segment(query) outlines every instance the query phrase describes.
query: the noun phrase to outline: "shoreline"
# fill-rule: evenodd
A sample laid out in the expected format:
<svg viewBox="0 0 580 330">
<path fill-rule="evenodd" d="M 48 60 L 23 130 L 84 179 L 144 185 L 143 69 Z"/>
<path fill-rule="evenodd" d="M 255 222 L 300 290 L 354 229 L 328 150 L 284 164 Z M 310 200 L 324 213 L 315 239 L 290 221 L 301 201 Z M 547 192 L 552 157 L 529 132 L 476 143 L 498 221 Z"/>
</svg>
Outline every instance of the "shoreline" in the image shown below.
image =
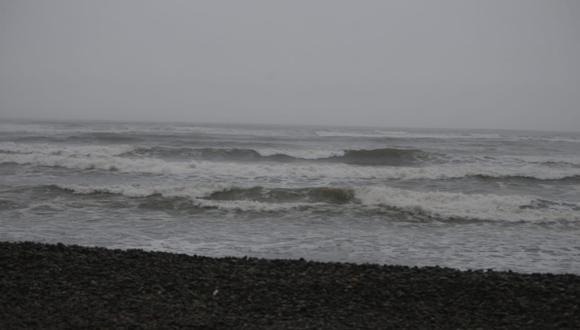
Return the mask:
<svg viewBox="0 0 580 330">
<path fill-rule="evenodd" d="M 150 328 L 268 328 L 283 329 L 330 328 L 580 328 L 580 276 L 571 274 L 525 274 L 506 271 L 466 271 L 437 267 L 415 267 L 367 264 L 334 263 L 299 260 L 278 260 L 227 257 L 217 258 L 137 250 L 113 250 L 104 248 L 27 242 L 0 242 L 0 328 L 108 328 L 127 327 Z"/>
</svg>

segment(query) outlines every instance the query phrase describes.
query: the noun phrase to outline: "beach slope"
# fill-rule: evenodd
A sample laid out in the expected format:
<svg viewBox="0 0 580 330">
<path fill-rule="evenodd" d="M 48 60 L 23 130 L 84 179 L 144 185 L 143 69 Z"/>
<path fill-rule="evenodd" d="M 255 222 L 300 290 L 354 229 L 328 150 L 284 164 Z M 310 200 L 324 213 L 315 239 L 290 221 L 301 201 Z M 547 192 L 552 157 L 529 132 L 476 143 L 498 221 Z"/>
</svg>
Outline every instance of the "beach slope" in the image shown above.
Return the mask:
<svg viewBox="0 0 580 330">
<path fill-rule="evenodd" d="M 268 260 L 248 258 L 214 258 L 135 250 L 116 250 L 23 242 L 19 243 L 0 242 L 0 329 L 32 328 L 183 328 L 263 328 L 280 329 L 333 328 L 580 328 L 580 275 L 533 274 L 487 271 L 464 271 L 435 267 L 414 268 L 410 267 L 311 262 L 302 260 Z"/>
</svg>

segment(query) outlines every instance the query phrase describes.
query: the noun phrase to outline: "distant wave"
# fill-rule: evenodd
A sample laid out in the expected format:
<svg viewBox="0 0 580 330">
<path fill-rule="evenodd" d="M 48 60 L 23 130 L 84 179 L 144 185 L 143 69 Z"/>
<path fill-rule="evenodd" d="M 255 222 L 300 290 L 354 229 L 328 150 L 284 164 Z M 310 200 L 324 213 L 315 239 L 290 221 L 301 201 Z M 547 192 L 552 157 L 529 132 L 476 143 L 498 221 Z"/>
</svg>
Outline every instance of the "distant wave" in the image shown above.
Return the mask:
<svg viewBox="0 0 580 330">
<path fill-rule="evenodd" d="M 517 132 L 493 133 L 459 132 L 447 132 L 443 133 L 420 131 L 390 130 L 382 130 L 378 129 L 374 130 L 369 129 L 349 130 L 319 130 L 314 133 L 320 137 L 339 137 L 362 138 L 377 139 L 381 138 L 392 139 L 419 139 L 438 140 L 442 139 L 475 140 L 492 140 L 516 142 L 519 141 L 536 141 L 555 142 L 580 143 L 580 136 L 538 135 L 527 135 L 522 132 L 518 135 Z"/>
<path fill-rule="evenodd" d="M 421 150 L 388 148 L 381 148 L 383 149 L 365 150 L 346 150 L 343 156 L 338 156 L 330 158 L 329 159 L 337 160 L 348 164 L 367 165 L 385 165 L 398 166 L 414 164 L 428 159 L 429 154 Z"/>
<path fill-rule="evenodd" d="M 379 132 L 371 132 L 361 131 L 357 132 L 349 131 L 316 131 L 315 134 L 320 137 L 343 137 L 366 138 L 378 138 L 389 137 L 383 133 Z"/>
<path fill-rule="evenodd" d="M 126 144 L 102 145 L 77 145 L 73 144 L 69 145 L 64 145 L 48 143 L 26 143 L 4 142 L 0 144 L 0 153 L 15 154 L 27 154 L 48 155 L 57 155 L 78 157 L 83 156 L 87 157 L 94 156 L 113 156 L 128 152 L 134 148 L 132 145 Z"/>
<path fill-rule="evenodd" d="M 0 144 L 0 153 L 20 155 L 38 153 L 36 154 L 68 156 L 76 158 L 82 156 L 89 158 L 104 156 L 139 157 L 146 161 L 145 157 L 150 157 L 174 159 L 184 159 L 216 161 L 236 161 L 253 162 L 258 161 L 279 162 L 283 163 L 313 161 L 327 163 L 341 163 L 357 165 L 379 165 L 398 166 L 415 164 L 428 159 L 432 155 L 421 150 L 389 148 L 335 151 L 313 150 L 290 150 L 278 151 L 274 149 L 261 150 L 237 148 L 201 148 L 156 146 L 152 147 L 133 147 L 127 144 L 103 145 L 70 145 L 60 146 L 52 144 L 24 144 L 8 142 Z"/>
<path fill-rule="evenodd" d="M 320 137 L 342 137 L 365 138 L 385 138 L 408 139 L 499 139 L 503 138 L 500 134 L 494 133 L 432 133 L 408 131 L 368 130 L 333 130 L 327 131 L 323 130 L 321 131 L 316 131 L 316 135 Z"/>
<path fill-rule="evenodd" d="M 286 162 L 307 161 L 330 162 L 335 162 L 358 165 L 379 165 L 398 166 L 415 164 L 421 161 L 428 159 L 429 154 L 420 150 L 388 148 L 365 150 L 348 150 L 317 158 L 306 158 L 290 155 L 284 153 L 264 154 L 254 149 L 218 148 L 182 148 L 160 147 L 141 147 L 124 154 L 127 156 L 142 156 L 168 158 L 190 158 L 217 161 L 263 161 Z"/>
<path fill-rule="evenodd" d="M 374 212 L 378 215 L 396 216 L 404 219 L 450 221 L 498 221 L 513 222 L 524 221 L 529 222 L 580 221 L 580 204 L 552 201 L 532 196 L 484 194 L 469 194 L 445 192 L 423 192 L 393 188 L 384 186 L 359 187 L 268 188 L 263 186 L 247 187 L 212 188 L 174 187 L 153 187 L 129 185 L 95 186 L 67 185 L 49 185 L 35 188 L 53 190 L 53 194 L 75 194 L 92 195 L 96 197 L 107 195 L 120 195 L 130 198 L 136 198 L 137 207 L 153 208 L 163 210 L 210 208 L 254 212 L 268 212 L 292 209 L 317 210 L 321 212 L 346 211 Z"/>
<path fill-rule="evenodd" d="M 434 180 L 453 179 L 469 177 L 487 180 L 493 178 L 500 180 L 515 178 L 541 180 L 570 180 L 575 181 L 580 174 L 580 168 L 548 168 L 541 166 L 503 166 L 484 164 L 439 164 L 422 167 L 394 166 L 353 166 L 344 162 L 259 162 L 217 162 L 202 160 L 170 161 L 156 158 L 130 158 L 111 155 L 108 149 L 100 150 L 96 148 L 90 153 L 81 153 L 68 151 L 55 151 L 47 153 L 0 154 L 0 164 L 15 164 L 48 167 L 54 167 L 86 171 L 113 171 L 123 173 L 134 173 L 158 175 L 184 175 L 230 181 L 237 178 L 250 181 L 263 180 L 307 180 L 311 182 L 318 180 L 342 180 L 346 179 L 369 180 L 385 179 L 402 180 L 430 179 Z"/>
<path fill-rule="evenodd" d="M 460 139 L 510 141 L 539 141 L 559 143 L 580 143 L 580 136 L 576 133 L 538 133 L 519 131 L 476 131 L 388 128 L 323 128 L 232 125 L 198 125 L 179 123 L 148 124 L 140 123 L 36 123 L 2 122 L 0 126 L 0 135 L 7 134 L 13 136 L 25 134 L 20 139 L 33 139 L 40 142 L 44 137 L 48 141 L 60 141 L 64 138 L 68 138 L 72 141 L 104 141 L 112 143 L 116 143 L 119 139 L 124 141 L 150 135 L 155 136 L 161 135 L 172 136 L 192 136 L 213 138 L 217 136 L 224 136 L 257 138 L 311 137 L 328 138 L 332 137 L 378 139 Z"/>
<path fill-rule="evenodd" d="M 284 154 L 262 155 L 258 151 L 251 149 L 223 148 L 199 148 L 177 147 L 139 147 L 122 155 L 124 156 L 140 156 L 164 158 L 175 158 L 186 159 L 190 158 L 217 161 L 269 161 L 288 162 L 300 160 L 300 158 Z"/>
<path fill-rule="evenodd" d="M 401 149 L 349 150 L 339 152 L 318 151 L 309 153 L 282 154 L 273 149 L 267 152 L 250 149 L 177 148 L 159 147 L 142 148 L 129 145 L 71 145 L 0 143 L 0 164 L 14 164 L 82 170 L 114 171 L 122 173 L 137 173 L 157 175 L 183 175 L 230 181 L 237 178 L 250 181 L 260 178 L 267 180 L 307 180 L 308 182 L 351 179 L 364 180 L 390 179 L 395 180 L 472 178 L 486 180 L 557 180 L 577 182 L 580 171 L 578 166 L 551 166 L 537 162 L 527 163 L 522 160 L 516 162 L 500 160 L 469 162 L 455 162 L 443 163 L 439 161 L 438 155 L 429 154 L 419 150 Z M 174 159 L 170 157 L 148 157 L 149 153 L 180 155 L 181 159 Z M 353 165 L 387 165 L 385 166 L 351 166 Z"/>
<path fill-rule="evenodd" d="M 134 143 L 142 140 L 137 136 L 130 136 L 114 133 L 85 133 L 87 134 L 64 136 L 60 135 L 52 136 L 41 136 L 35 135 L 27 136 L 23 136 L 13 139 L 18 142 L 34 142 L 57 143 L 100 143 L 115 144 Z"/>
<path fill-rule="evenodd" d="M 13 133 L 42 135 L 48 137 L 62 135 L 67 135 L 79 138 L 94 136 L 94 137 L 119 135 L 176 134 L 211 135 L 251 136 L 260 137 L 269 137 L 292 136 L 298 133 L 302 135 L 307 131 L 305 129 L 289 128 L 244 127 L 234 125 L 230 127 L 226 126 L 205 126 L 177 124 L 166 124 L 106 123 L 92 123 L 89 125 L 68 125 L 61 123 L 46 123 L 40 124 L 28 123 L 24 124 L 12 123 L 2 123 L 0 126 L 0 134 Z"/>
<path fill-rule="evenodd" d="M 548 177 L 538 177 L 523 175 L 496 175 L 476 174 L 466 176 L 473 178 L 486 181 L 520 181 L 524 182 L 529 181 L 550 182 L 551 181 L 555 182 L 559 182 L 580 183 L 580 174 L 556 178 Z"/>
<path fill-rule="evenodd" d="M 88 133 L 80 135 L 74 135 L 66 137 L 65 140 L 69 142 L 75 142 L 108 143 L 120 143 L 118 144 L 127 143 L 131 143 L 136 142 L 142 140 L 137 136 L 126 134 L 110 132 L 95 132 L 93 133 Z"/>
</svg>

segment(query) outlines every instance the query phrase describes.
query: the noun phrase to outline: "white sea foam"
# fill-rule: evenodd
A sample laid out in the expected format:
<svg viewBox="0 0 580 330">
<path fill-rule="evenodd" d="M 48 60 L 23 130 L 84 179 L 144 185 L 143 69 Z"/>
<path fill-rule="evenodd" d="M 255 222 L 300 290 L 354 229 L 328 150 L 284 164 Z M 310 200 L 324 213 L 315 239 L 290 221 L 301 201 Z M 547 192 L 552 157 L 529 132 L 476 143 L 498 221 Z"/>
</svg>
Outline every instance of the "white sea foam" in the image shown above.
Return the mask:
<svg viewBox="0 0 580 330">
<path fill-rule="evenodd" d="M 128 184 L 100 185 L 72 184 L 61 184 L 55 185 L 60 188 L 71 191 L 78 194 L 88 194 L 103 193 L 118 194 L 130 197 L 146 197 L 156 195 L 160 195 L 166 197 L 184 197 L 194 199 L 206 196 L 213 192 L 229 188 L 229 185 L 216 183 L 212 184 L 196 185 L 189 185 L 185 186 L 181 185 L 161 184 L 154 184 L 156 185 L 146 184 L 132 183 Z"/>
<path fill-rule="evenodd" d="M 278 148 L 260 148 L 255 150 L 261 155 L 264 156 L 270 156 L 274 155 L 279 154 L 287 155 L 292 157 L 304 159 L 320 159 L 340 156 L 344 156 L 344 150 L 328 150 L 306 149 L 300 149 Z"/>
<path fill-rule="evenodd" d="M 83 157 L 79 155 L 44 154 L 9 154 L 7 155 L 0 155 L 0 163 L 8 163 L 25 164 L 39 166 L 59 167 L 71 169 L 86 170 L 97 170 L 114 171 L 126 173 L 138 173 L 157 174 L 161 175 L 166 174 L 186 174 L 192 172 L 192 165 L 185 163 L 171 162 L 155 159 L 131 159 L 106 155 L 91 154 L 87 157 Z"/>
<path fill-rule="evenodd" d="M 503 156 L 497 157 L 500 161 L 507 162 L 523 162 L 533 164 L 556 164 L 563 165 L 580 166 L 580 156 L 541 156 L 533 155 L 535 156 L 525 155 L 520 155 L 518 156 Z"/>
<path fill-rule="evenodd" d="M 322 258 L 326 260 L 424 265 L 436 264 L 464 268 L 497 268 L 530 271 L 579 272 L 577 233 L 580 223 L 580 135 L 573 133 L 475 130 L 431 130 L 425 129 L 296 127 L 170 123 L 13 123 L 3 120 L 0 124 L 0 164 L 0 193 L 0 237 L 10 240 L 36 240 L 130 248 L 146 246 L 190 253 L 224 255 L 237 254 L 283 258 L 294 257 Z M 418 161 L 388 162 L 400 156 Z M 284 154 L 291 157 L 270 157 L 277 154 Z"/>
<path fill-rule="evenodd" d="M 107 185 L 90 185 L 60 184 L 56 187 L 71 191 L 76 194 L 83 194 L 87 195 L 91 194 L 102 193 L 116 194 L 131 197 L 148 197 L 158 195 L 167 198 L 184 198 L 188 199 L 192 206 L 206 208 L 216 208 L 224 210 L 267 212 L 294 209 L 299 207 L 310 206 L 323 205 L 323 203 L 303 203 L 295 202 L 273 203 L 264 202 L 249 200 L 211 200 L 205 198 L 213 192 L 222 191 L 232 187 L 225 184 L 213 184 L 180 186 L 170 185 L 157 185 L 153 186 L 149 185 L 133 184 Z"/>
<path fill-rule="evenodd" d="M 250 163 L 218 162 L 197 160 L 191 161 L 169 161 L 152 158 L 128 158 L 118 156 L 132 148 L 129 146 L 67 146 L 59 147 L 39 145 L 18 146 L 11 148 L 7 143 L 0 145 L 0 150 L 17 151 L 21 153 L 0 154 L 0 163 L 11 163 L 59 167 L 83 170 L 99 170 L 116 171 L 124 173 L 141 173 L 165 175 L 171 174 L 192 176 L 210 179 L 236 178 L 248 180 L 301 181 L 319 180 L 323 183 L 334 180 L 353 179 L 397 179 L 401 180 L 418 179 L 445 179 L 472 176 L 505 177 L 527 177 L 548 180 L 553 180 L 576 176 L 580 176 L 580 167 L 552 167 L 541 164 L 520 164 L 476 163 L 438 164 L 425 167 L 400 167 L 356 166 L 345 164 L 324 164 Z"/>
<path fill-rule="evenodd" d="M 29 143 L 0 142 L 0 153 L 29 154 L 55 155 L 72 156 L 118 156 L 148 147 L 134 146 L 126 144 L 114 145 L 73 145 L 41 143 L 27 144 Z M 297 158 L 308 159 L 318 159 L 344 155 L 344 150 L 304 149 L 276 148 L 259 148 L 255 151 L 264 156 L 270 156 L 278 154 L 286 155 Z M 230 150 L 233 148 L 221 148 L 225 150 Z M 172 147 L 165 147 L 170 150 Z"/>
<path fill-rule="evenodd" d="M 433 191 L 434 192 L 421 192 L 385 187 L 366 187 L 355 189 L 356 196 L 363 204 L 373 206 L 385 205 L 399 208 L 413 212 L 417 211 L 438 217 L 451 218 L 473 219 L 507 221 L 529 221 L 533 222 L 562 220 L 569 221 L 580 221 L 580 213 L 568 204 L 555 202 L 544 208 L 534 208 L 533 206 L 539 199 L 533 196 L 481 194 L 469 194 Z M 575 205 L 577 209 L 580 205 Z"/>
<path fill-rule="evenodd" d="M 518 172 L 514 173 L 509 171 L 502 174 L 500 169 L 497 176 L 517 175 L 535 177 L 537 171 L 532 168 L 542 165 L 540 171 L 548 169 L 547 165 L 558 164 L 562 166 L 568 165 L 575 167 L 580 167 L 580 157 L 568 155 L 557 156 L 519 155 L 506 155 L 490 157 L 478 155 L 469 155 L 467 156 L 455 156 L 450 159 L 463 163 L 462 167 L 471 169 L 480 168 L 487 169 L 482 173 L 472 173 L 472 175 L 480 174 L 494 176 L 492 166 L 505 169 L 524 166 L 531 170 L 530 175 L 525 175 Z M 2 153 L 19 154 L 29 154 L 48 155 L 79 158 L 85 157 L 90 158 L 120 156 L 145 147 L 141 146 L 134 146 L 126 144 L 98 145 L 78 145 L 66 144 L 32 143 L 0 142 L 0 162 L 8 158 Z M 263 156 L 270 156 L 278 154 L 288 155 L 292 157 L 312 160 L 343 156 L 346 151 L 335 149 L 309 149 L 287 148 L 256 148 L 256 152 Z M 562 175 L 547 176 L 540 173 L 538 178 L 542 179 L 561 178 Z M 222 148 L 227 151 L 233 148 Z M 441 177 L 448 177 L 444 173 Z"/>
<path fill-rule="evenodd" d="M 365 207 L 394 207 L 406 212 L 429 215 L 441 220 L 452 219 L 469 219 L 474 220 L 539 222 L 554 221 L 580 221 L 580 204 L 563 203 L 555 201 L 544 201 L 544 206 L 536 207 L 543 202 L 538 196 L 481 194 L 467 194 L 435 191 L 427 192 L 414 191 L 382 186 L 354 188 L 356 202 Z M 326 203 L 288 202 L 265 202 L 249 200 L 213 200 L 205 198 L 214 192 L 232 188 L 222 184 L 203 185 L 193 186 L 123 184 L 121 185 L 57 185 L 62 189 L 66 189 L 78 194 L 109 193 L 123 195 L 129 197 L 145 197 L 157 195 L 168 198 L 179 197 L 188 199 L 192 206 L 217 208 L 226 210 L 257 211 L 261 212 L 287 210 L 306 206 L 311 207 L 322 206 Z M 357 205 L 346 205 L 348 209 Z"/>
<path fill-rule="evenodd" d="M 580 143 L 580 138 L 566 137 L 551 137 L 545 139 L 552 142 L 563 142 L 576 143 Z"/>
</svg>

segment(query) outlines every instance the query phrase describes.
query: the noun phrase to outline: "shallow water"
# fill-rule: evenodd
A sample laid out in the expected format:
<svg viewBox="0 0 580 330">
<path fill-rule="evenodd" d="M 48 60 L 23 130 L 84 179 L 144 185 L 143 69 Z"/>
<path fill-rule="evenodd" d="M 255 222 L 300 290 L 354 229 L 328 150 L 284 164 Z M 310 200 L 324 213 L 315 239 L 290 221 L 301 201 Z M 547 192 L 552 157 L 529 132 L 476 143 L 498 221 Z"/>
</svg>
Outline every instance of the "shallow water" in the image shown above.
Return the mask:
<svg viewBox="0 0 580 330">
<path fill-rule="evenodd" d="M 0 123 L 0 240 L 29 240 L 170 251 L 214 256 L 241 255 L 274 258 L 304 258 L 320 260 L 450 266 L 460 268 L 487 268 L 534 272 L 580 272 L 580 134 L 541 132 L 306 127 L 88 122 L 33 122 L 13 121 Z"/>
</svg>

